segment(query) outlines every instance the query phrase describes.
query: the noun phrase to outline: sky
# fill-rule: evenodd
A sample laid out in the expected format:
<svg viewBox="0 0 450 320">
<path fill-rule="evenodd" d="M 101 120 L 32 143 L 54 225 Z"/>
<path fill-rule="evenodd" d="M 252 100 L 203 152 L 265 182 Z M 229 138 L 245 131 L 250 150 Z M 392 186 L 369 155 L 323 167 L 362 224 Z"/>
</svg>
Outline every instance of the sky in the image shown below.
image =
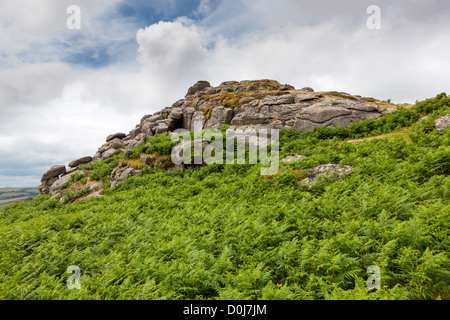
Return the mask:
<svg viewBox="0 0 450 320">
<path fill-rule="evenodd" d="M 341 91 L 398 103 L 419 101 L 450 90 L 450 0 L 350 0 L 346 1 L 326 0 L 307 1 L 299 0 L 131 0 L 0 0 L 0 187 L 37 187 L 43 174 L 53 165 L 67 164 L 72 160 L 94 154 L 109 134 L 119 132 L 129 133 L 144 115 L 154 113 L 184 97 L 189 87 L 199 80 L 206 80 L 215 86 L 230 80 L 273 79 L 299 88 L 309 86 L 318 91 Z M 72 5 L 79 7 L 79 16 L 67 9 Z M 379 10 L 367 10 L 374 4 Z"/>
</svg>

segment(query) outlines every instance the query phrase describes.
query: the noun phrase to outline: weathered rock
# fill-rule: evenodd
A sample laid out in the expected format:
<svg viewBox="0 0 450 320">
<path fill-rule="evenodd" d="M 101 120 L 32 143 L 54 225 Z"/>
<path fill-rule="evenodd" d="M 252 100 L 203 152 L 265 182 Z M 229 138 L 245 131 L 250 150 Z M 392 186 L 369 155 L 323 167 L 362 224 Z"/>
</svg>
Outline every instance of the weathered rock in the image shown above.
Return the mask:
<svg viewBox="0 0 450 320">
<path fill-rule="evenodd" d="M 86 164 L 92 161 L 93 159 L 92 157 L 88 156 L 86 157 L 85 157 L 75 160 L 71 162 L 70 162 L 68 166 L 71 168 L 78 167 L 79 165 Z"/>
<path fill-rule="evenodd" d="M 126 137 L 126 134 L 122 133 L 115 133 L 110 135 L 106 138 L 106 142 L 109 142 L 117 138 L 120 139 L 122 139 Z"/>
<path fill-rule="evenodd" d="M 159 123 L 154 129 L 155 130 L 155 134 L 160 134 L 165 133 L 169 131 L 169 128 L 167 124 L 163 123 Z"/>
<path fill-rule="evenodd" d="M 187 97 L 193 95 L 198 92 L 203 90 L 204 89 L 208 87 L 210 87 L 210 83 L 206 81 L 199 81 L 191 87 L 189 89 L 185 97 Z"/>
<path fill-rule="evenodd" d="M 57 165 L 53 166 L 42 176 L 41 181 L 42 182 L 49 180 L 49 179 L 57 177 L 62 174 L 66 172 L 66 167 L 63 165 Z"/>
<path fill-rule="evenodd" d="M 172 109 L 168 117 L 167 123 L 169 132 L 170 131 L 173 131 L 183 126 L 183 111 L 182 109 L 177 107 L 177 108 Z"/>
<path fill-rule="evenodd" d="M 295 89 L 296 88 L 290 85 L 286 84 L 285 85 L 281 85 L 279 89 L 279 91 L 294 91 Z"/>
<path fill-rule="evenodd" d="M 119 168 L 116 168 L 112 171 L 110 179 L 111 187 L 114 187 L 124 180 L 128 179 L 133 176 L 138 175 L 139 171 L 129 167 L 124 167 L 126 168 L 117 167 Z"/>
<path fill-rule="evenodd" d="M 47 187 L 51 187 L 54 183 L 58 181 L 60 179 L 57 177 L 53 178 L 52 178 L 48 180 L 45 182 L 44 182 Z"/>
<path fill-rule="evenodd" d="M 376 107 L 365 105 L 357 101 L 346 99 L 335 100 L 325 97 L 320 101 L 302 109 L 297 116 L 293 129 L 297 131 L 308 131 L 318 127 L 346 127 L 355 122 L 368 119 L 375 119 L 381 117 L 381 113 L 379 113 Z"/>
<path fill-rule="evenodd" d="M 227 108 L 220 106 L 221 107 L 216 107 L 211 111 L 211 115 L 206 124 L 207 127 L 216 127 L 230 123 L 233 117 L 233 110 L 229 108 Z"/>
<path fill-rule="evenodd" d="M 306 158 L 305 156 L 301 155 L 295 155 L 293 156 L 289 156 L 285 158 L 284 158 L 280 161 L 287 163 L 295 162 L 303 159 Z"/>
<path fill-rule="evenodd" d="M 299 90 L 300 91 L 311 92 L 315 92 L 314 89 L 313 89 L 310 87 L 304 87 Z"/>
<path fill-rule="evenodd" d="M 226 86 L 231 86 L 239 84 L 239 82 L 237 81 L 224 81 L 226 82 L 222 82 L 220 85 L 221 87 Z"/>
<path fill-rule="evenodd" d="M 442 132 L 450 126 L 450 114 L 448 114 L 440 118 L 435 121 L 436 130 Z"/>
<path fill-rule="evenodd" d="M 285 94 L 287 95 L 277 96 L 268 96 L 262 100 L 261 99 L 261 104 L 264 105 L 280 105 L 293 104 L 295 101 L 295 96 L 290 94 Z"/>
<path fill-rule="evenodd" d="M 136 138 L 129 143 L 125 150 L 126 152 L 132 149 L 145 143 L 145 139 L 146 135 L 144 134 L 139 134 Z"/>
<path fill-rule="evenodd" d="M 155 123 L 161 120 L 164 120 L 163 116 L 161 115 L 163 114 L 158 113 L 146 119 L 143 123 Z"/>
<path fill-rule="evenodd" d="M 98 150 L 98 151 L 100 154 L 111 148 L 111 142 L 110 142 L 103 144 Z"/>
<path fill-rule="evenodd" d="M 338 181 L 339 180 L 340 180 L 343 175 L 348 173 L 352 171 L 354 167 L 348 166 L 342 166 L 335 164 L 323 164 L 325 165 L 320 165 L 316 167 L 312 170 L 313 172 L 311 176 L 307 178 L 302 180 L 304 182 L 307 184 L 311 184 L 315 182 L 322 176 L 327 177 L 331 177 L 332 175 L 336 175 Z"/>
<path fill-rule="evenodd" d="M 103 184 L 101 183 L 103 182 L 96 182 L 90 185 L 89 186 L 90 190 L 93 191 L 101 189 Z"/>
<path fill-rule="evenodd" d="M 101 159 L 101 160 L 105 160 L 109 158 L 114 157 L 116 153 L 116 149 L 112 148 L 110 149 L 109 149 L 103 153 L 102 152 Z"/>
<path fill-rule="evenodd" d="M 138 135 L 142 133 L 142 129 L 140 125 L 138 125 L 135 129 L 131 130 L 129 135 L 130 137 L 130 139 L 135 139 Z"/>
<path fill-rule="evenodd" d="M 64 189 L 71 179 L 72 175 L 76 172 L 73 172 L 73 173 L 66 175 L 62 177 L 57 181 L 49 188 L 49 192 L 53 195 Z"/>
<path fill-rule="evenodd" d="M 119 149 L 124 149 L 126 147 L 124 143 L 120 140 L 119 139 L 115 139 L 111 142 L 111 146 L 110 147 L 116 150 Z"/>
<path fill-rule="evenodd" d="M 40 194 L 48 194 L 49 192 L 49 187 L 47 186 L 45 186 L 42 184 L 38 186 L 38 190 Z"/>
<path fill-rule="evenodd" d="M 80 167 L 72 167 L 74 168 L 70 168 L 66 170 L 66 171 L 62 176 L 69 174 L 78 170 L 79 170 Z M 83 167 L 82 165 L 81 167 Z"/>
</svg>

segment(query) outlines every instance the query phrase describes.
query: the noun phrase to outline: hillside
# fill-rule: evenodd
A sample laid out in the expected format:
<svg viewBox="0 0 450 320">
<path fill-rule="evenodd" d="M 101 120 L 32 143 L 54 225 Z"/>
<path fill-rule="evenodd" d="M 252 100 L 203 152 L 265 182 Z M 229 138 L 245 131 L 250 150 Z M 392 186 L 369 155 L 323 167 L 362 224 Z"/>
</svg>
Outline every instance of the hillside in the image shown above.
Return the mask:
<svg viewBox="0 0 450 320">
<path fill-rule="evenodd" d="M 6 188 L 4 189 L 0 189 L 0 208 L 6 207 L 7 206 L 15 202 L 20 201 L 26 201 L 38 195 L 39 193 L 37 188 Z"/>
<path fill-rule="evenodd" d="M 186 112 L 181 116 L 170 116 L 176 105 L 165 113 L 147 116 L 129 135 L 121 134 L 109 136 L 97 155 L 72 164 L 68 171 L 63 165 L 44 174 L 41 195 L 26 203 L 15 204 L 0 210 L 0 299 L 448 299 L 450 295 L 449 224 L 450 218 L 450 131 L 436 126 L 436 120 L 450 113 L 450 98 L 443 94 L 406 108 L 373 99 L 338 93 L 315 93 L 288 87 L 276 87 L 277 95 L 269 88 L 230 93 L 215 106 L 223 93 L 200 92 L 193 88 L 182 102 L 208 101 L 209 105 L 191 107 L 203 118 L 203 126 L 210 122 L 224 134 L 234 125 L 252 125 L 261 128 L 279 128 L 279 169 L 273 174 L 261 175 L 262 164 L 220 164 L 174 165 L 170 156 L 175 143 L 167 133 L 178 127 L 186 127 Z M 293 107 L 306 103 L 293 113 L 294 122 L 281 118 L 265 123 L 251 108 L 262 108 L 264 104 L 247 107 L 238 93 L 254 95 L 269 104 L 284 96 Z M 80 266 L 82 276 L 80 290 L 68 290 L 66 283 L 71 274 L 65 272 L 70 265 Z M 369 266 L 379 266 L 382 286 L 376 290 L 367 288 Z M 329 119 L 319 118 L 329 116 L 330 104 L 342 113 Z M 318 118 L 315 128 L 296 124 Z M 226 108 L 238 108 L 228 119 Z M 213 113 L 217 107 L 224 107 L 216 118 Z M 268 108 L 266 115 L 270 116 L 279 111 Z M 301 102 L 304 95 L 318 95 Z"/>
</svg>

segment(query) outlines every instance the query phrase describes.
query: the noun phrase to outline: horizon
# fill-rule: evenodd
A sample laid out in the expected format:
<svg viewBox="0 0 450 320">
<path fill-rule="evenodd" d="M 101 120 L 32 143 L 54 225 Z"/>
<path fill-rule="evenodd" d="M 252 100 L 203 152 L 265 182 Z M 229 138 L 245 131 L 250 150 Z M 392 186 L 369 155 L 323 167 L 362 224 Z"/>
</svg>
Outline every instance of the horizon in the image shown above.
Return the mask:
<svg viewBox="0 0 450 320">
<path fill-rule="evenodd" d="M 450 83 L 446 70 L 450 69 L 447 53 L 450 48 L 450 3 L 440 0 L 419 0 L 412 3 L 382 0 L 374 7 L 372 1 L 350 0 L 340 4 L 330 0 L 322 0 L 314 2 L 287 0 L 275 3 L 269 1 L 175 0 L 169 2 L 136 0 L 91 1 L 45 0 L 38 2 L 27 0 L 0 0 L 0 129 L 0 186 L 8 185 L 12 188 L 36 188 L 40 183 L 40 178 L 52 165 L 63 164 L 84 156 L 92 156 L 108 135 L 117 132 L 129 133 L 144 115 L 156 112 L 184 97 L 189 87 L 199 80 L 208 80 L 214 87 L 224 81 L 270 79 L 299 88 L 308 86 L 317 91 L 337 91 L 400 103 L 413 103 L 446 91 L 445 84 Z"/>
</svg>

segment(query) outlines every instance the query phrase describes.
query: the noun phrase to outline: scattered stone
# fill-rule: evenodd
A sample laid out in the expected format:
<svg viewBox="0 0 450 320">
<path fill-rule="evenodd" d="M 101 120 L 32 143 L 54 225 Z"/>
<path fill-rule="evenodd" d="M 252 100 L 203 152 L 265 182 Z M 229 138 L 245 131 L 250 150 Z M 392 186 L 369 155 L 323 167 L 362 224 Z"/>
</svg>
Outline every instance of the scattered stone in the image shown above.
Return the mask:
<svg viewBox="0 0 450 320">
<path fill-rule="evenodd" d="M 292 156 L 289 156 L 281 160 L 282 162 L 289 163 L 298 161 L 303 159 L 306 158 L 305 156 L 301 155 L 296 155 Z"/>
<path fill-rule="evenodd" d="M 335 164 L 323 164 L 325 165 L 320 165 L 316 167 L 312 170 L 313 174 L 309 177 L 301 180 L 307 184 L 311 184 L 317 181 L 321 176 L 330 177 L 333 175 L 337 175 L 337 180 L 340 180 L 343 175 L 348 173 L 352 171 L 354 167 L 348 166 L 342 166 Z"/>
<path fill-rule="evenodd" d="M 435 124 L 437 131 L 442 132 L 450 126 L 450 114 L 448 114 L 440 118 L 435 121 Z"/>
</svg>

